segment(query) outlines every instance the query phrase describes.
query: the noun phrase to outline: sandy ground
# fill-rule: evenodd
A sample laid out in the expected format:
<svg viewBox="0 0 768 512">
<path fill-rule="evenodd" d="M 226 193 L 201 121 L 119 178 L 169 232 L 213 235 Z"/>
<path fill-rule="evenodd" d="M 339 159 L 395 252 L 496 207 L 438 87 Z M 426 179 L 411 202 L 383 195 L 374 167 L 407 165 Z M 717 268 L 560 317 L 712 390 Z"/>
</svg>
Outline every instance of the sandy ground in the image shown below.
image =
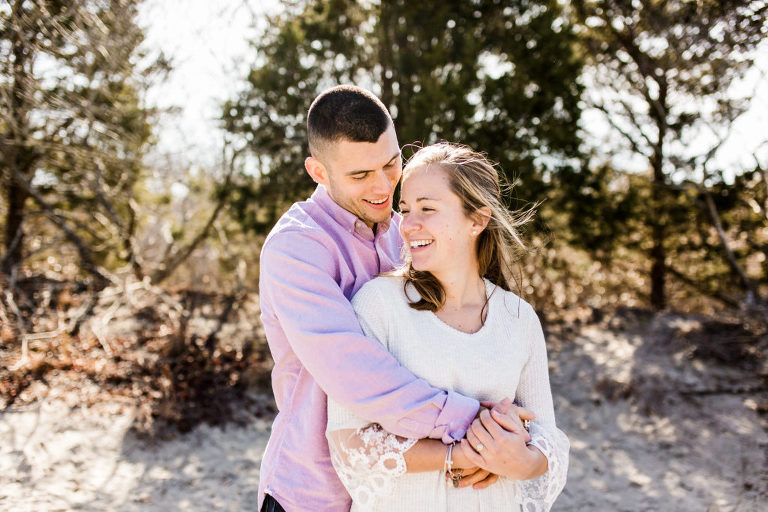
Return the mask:
<svg viewBox="0 0 768 512">
<path fill-rule="evenodd" d="M 267 441 L 270 421 L 255 419 L 249 427 L 213 428 L 204 425 L 183 436 L 155 444 L 138 438 L 129 431 L 134 418 L 132 411 L 103 404 L 89 408 L 70 408 L 62 401 L 39 403 L 26 409 L 5 413 L 0 421 L 0 510 L 17 511 L 62 511 L 77 510 L 96 511 L 255 510 L 260 460 Z"/>
<path fill-rule="evenodd" d="M 701 328 L 700 320 L 672 315 L 618 326 L 588 326 L 576 334 L 560 334 L 550 349 L 553 388 L 559 425 L 569 436 L 572 446 L 568 485 L 553 509 L 559 511 L 768 511 L 768 427 L 757 411 L 767 398 L 764 391 L 749 392 L 755 374 L 765 372 L 765 361 L 761 368 L 736 369 L 692 357 L 687 336 Z M 0 511 L 161 511 L 255 510 L 260 460 L 268 436 L 270 420 L 254 418 L 246 427 L 233 426 L 223 429 L 202 426 L 176 439 L 153 443 L 136 437 L 130 429 L 136 411 L 117 403 L 100 403 L 89 408 L 71 407 L 62 399 L 50 398 L 45 401 L 0 413 Z M 748 391 L 732 390 L 737 384 Z"/>
<path fill-rule="evenodd" d="M 557 366 L 551 377 L 559 423 L 572 440 L 568 484 L 553 510 L 567 511 L 768 511 L 768 424 L 754 411 L 757 399 L 765 402 L 765 394 L 715 393 L 692 397 L 672 390 L 698 390 L 731 389 L 739 384 L 746 388 L 751 384 L 742 372 L 685 358 L 688 347 L 680 345 L 675 333 L 691 331 L 695 340 L 698 322 L 680 317 L 667 317 L 636 329 L 613 332 L 599 328 L 587 328 L 571 343 L 552 356 Z M 629 393 L 629 399 L 612 401 L 605 398 L 612 388 L 615 394 Z"/>
</svg>

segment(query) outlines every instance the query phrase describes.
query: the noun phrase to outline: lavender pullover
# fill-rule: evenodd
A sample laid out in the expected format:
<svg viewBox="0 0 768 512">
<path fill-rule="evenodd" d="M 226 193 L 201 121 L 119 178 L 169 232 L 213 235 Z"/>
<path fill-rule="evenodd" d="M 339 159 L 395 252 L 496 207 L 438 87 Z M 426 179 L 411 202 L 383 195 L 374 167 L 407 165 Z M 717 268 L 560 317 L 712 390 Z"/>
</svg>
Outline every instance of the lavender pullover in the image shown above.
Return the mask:
<svg viewBox="0 0 768 512">
<path fill-rule="evenodd" d="M 272 374 L 272 386 L 279 412 L 274 421 L 270 438 L 261 464 L 258 503 L 260 509 L 265 493 L 271 494 L 288 512 L 349 511 L 351 500 L 332 467 L 325 434 L 327 394 L 362 418 L 378 423 L 391 433 L 412 438 L 436 437 L 447 443 L 463 437 L 479 406 L 476 400 L 435 388 L 406 369 L 378 342 L 364 336 L 349 300 L 363 284 L 379 273 L 392 269 L 400 260 L 402 241 L 398 231 L 399 216 L 393 213 L 390 222 L 377 224 L 376 234 L 353 214 L 343 209 L 332 200 L 323 186 L 319 186 L 309 200 L 293 205 L 281 218 L 266 239 L 260 256 L 260 287 L 261 317 L 275 365 Z"/>
</svg>

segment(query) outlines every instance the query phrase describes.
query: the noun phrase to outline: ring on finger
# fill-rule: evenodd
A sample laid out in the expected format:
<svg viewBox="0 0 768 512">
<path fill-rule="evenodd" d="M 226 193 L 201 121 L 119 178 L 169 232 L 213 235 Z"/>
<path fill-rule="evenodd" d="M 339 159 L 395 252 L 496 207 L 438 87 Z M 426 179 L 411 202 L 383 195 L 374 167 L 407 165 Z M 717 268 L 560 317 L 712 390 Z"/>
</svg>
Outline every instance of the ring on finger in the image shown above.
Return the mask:
<svg viewBox="0 0 768 512">
<path fill-rule="evenodd" d="M 475 447 L 475 451 L 479 453 L 484 449 L 484 445 L 482 443 L 478 443 Z"/>
</svg>

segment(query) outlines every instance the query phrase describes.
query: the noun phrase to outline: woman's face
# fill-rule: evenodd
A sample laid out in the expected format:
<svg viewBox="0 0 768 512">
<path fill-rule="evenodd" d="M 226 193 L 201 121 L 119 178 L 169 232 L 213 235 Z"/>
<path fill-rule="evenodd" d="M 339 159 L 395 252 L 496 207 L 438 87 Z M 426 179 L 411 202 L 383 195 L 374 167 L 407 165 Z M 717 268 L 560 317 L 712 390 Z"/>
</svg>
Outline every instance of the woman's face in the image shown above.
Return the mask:
<svg viewBox="0 0 768 512">
<path fill-rule="evenodd" d="M 411 254 L 413 268 L 420 271 L 428 271 L 437 276 L 456 271 L 469 264 L 477 265 L 475 255 L 475 235 L 471 232 L 478 229 L 473 221 L 466 213 L 459 198 L 450 188 L 447 171 L 437 165 L 414 168 L 406 174 L 402 182 L 401 199 L 399 205 L 402 216 L 400 231 Z"/>
</svg>

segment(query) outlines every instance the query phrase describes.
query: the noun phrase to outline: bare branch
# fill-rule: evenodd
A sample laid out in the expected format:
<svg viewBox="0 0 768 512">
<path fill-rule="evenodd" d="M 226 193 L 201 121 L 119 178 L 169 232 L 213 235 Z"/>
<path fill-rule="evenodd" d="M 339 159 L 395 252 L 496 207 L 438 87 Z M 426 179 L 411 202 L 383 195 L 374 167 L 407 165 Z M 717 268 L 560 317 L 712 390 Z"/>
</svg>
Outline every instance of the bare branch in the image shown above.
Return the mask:
<svg viewBox="0 0 768 512">
<path fill-rule="evenodd" d="M 647 155 L 636 140 L 625 130 L 617 124 L 606 107 L 602 104 L 594 103 L 593 106 L 605 114 L 608 121 L 615 130 L 616 130 L 628 141 L 634 152 L 639 154 L 650 160 L 651 156 Z"/>
<path fill-rule="evenodd" d="M 707 209 L 722 245 L 731 268 L 737 273 L 743 285 L 747 292 L 747 298 L 746 302 L 748 306 L 752 306 L 759 297 L 756 285 L 748 276 L 738 261 L 730 246 L 727 236 L 721 222 L 720 216 L 710 192 L 703 186 L 699 188 L 704 198 Z"/>
<path fill-rule="evenodd" d="M 136 250 L 134 243 L 135 241 L 133 236 L 135 228 L 135 211 L 130 200 L 128 204 L 130 215 L 128 227 L 124 226 L 122 222 L 114 208 L 112 201 L 108 200 L 104 193 L 104 164 L 101 159 L 97 159 L 95 167 L 97 175 L 95 180 L 92 183 L 92 188 L 96 196 L 98 201 L 105 209 L 111 221 L 117 228 L 122 245 L 127 254 L 127 260 L 130 264 L 135 274 L 139 280 L 143 279 L 145 274 L 141 260 Z"/>
<path fill-rule="evenodd" d="M 218 197 L 216 205 L 205 225 L 190 243 L 184 248 L 179 250 L 171 257 L 170 261 L 166 264 L 158 271 L 152 274 L 152 282 L 158 284 L 169 277 L 197 248 L 208 236 L 218 216 L 226 203 L 227 196 L 231 186 L 231 179 L 235 167 L 231 165 L 224 182 L 222 190 Z"/>
<path fill-rule="evenodd" d="M 5 301 L 16 319 L 13 323 L 18 331 L 22 341 L 21 356 L 19 360 L 11 369 L 17 369 L 27 363 L 28 359 L 28 348 L 29 342 L 28 333 L 23 316 L 16 302 L 14 291 L 16 290 L 15 281 L 15 277 L 11 275 L 10 283 L 3 292 Z"/>
<path fill-rule="evenodd" d="M 13 178 L 35 201 L 47 214 L 49 219 L 64 233 L 69 241 L 74 244 L 77 249 L 85 270 L 105 282 L 113 282 L 114 278 L 104 269 L 99 267 L 93 260 L 90 250 L 84 242 L 66 223 L 55 211 L 53 207 L 47 203 L 40 193 L 32 186 L 16 168 L 11 168 Z"/>
<path fill-rule="evenodd" d="M 719 291 L 715 291 L 705 288 L 700 281 L 695 280 L 689 277 L 677 270 L 669 264 L 666 268 L 666 270 L 680 281 L 704 296 L 711 297 L 721 302 L 727 306 L 737 309 L 742 305 L 738 301 L 731 297 L 730 297 Z"/>
<path fill-rule="evenodd" d="M 630 119 L 633 125 L 637 127 L 640 134 L 649 146 L 652 147 L 657 144 L 650 140 L 650 137 L 643 131 L 643 127 L 645 123 L 640 122 L 637 118 L 633 109 L 629 106 L 625 100 L 619 98 L 618 103 L 621 104 L 625 112 Z"/>
</svg>

